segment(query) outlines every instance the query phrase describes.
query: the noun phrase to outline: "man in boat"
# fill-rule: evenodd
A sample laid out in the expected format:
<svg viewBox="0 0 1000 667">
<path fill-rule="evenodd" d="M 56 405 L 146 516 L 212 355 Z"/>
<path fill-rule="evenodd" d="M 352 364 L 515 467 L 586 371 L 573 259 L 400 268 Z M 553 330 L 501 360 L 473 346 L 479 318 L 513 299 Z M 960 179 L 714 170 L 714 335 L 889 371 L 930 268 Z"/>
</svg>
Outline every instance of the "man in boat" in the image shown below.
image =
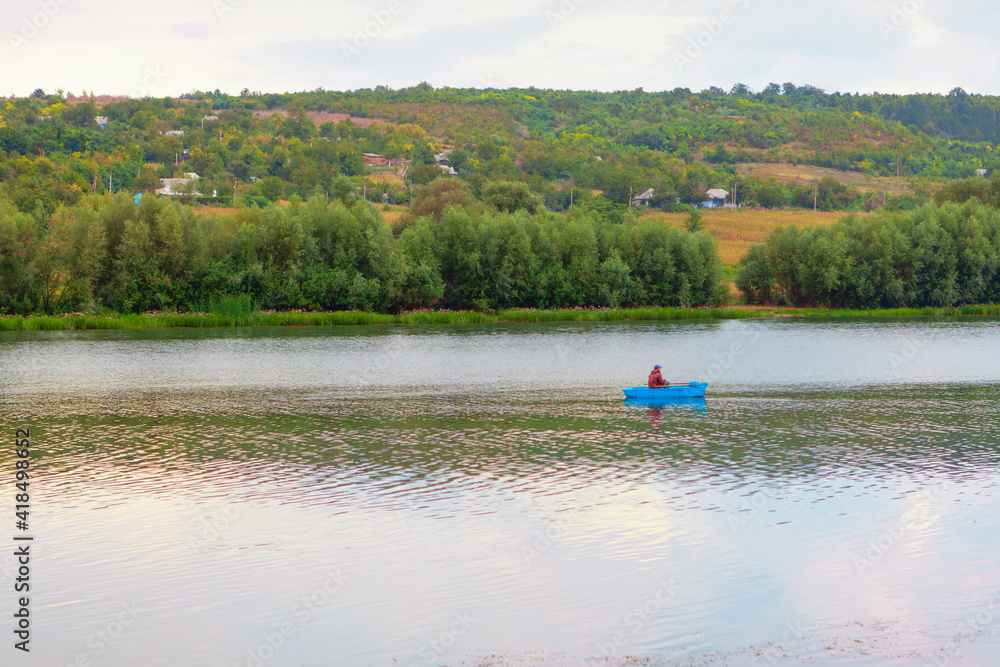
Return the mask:
<svg viewBox="0 0 1000 667">
<path fill-rule="evenodd" d="M 653 389 L 665 388 L 670 385 L 663 378 L 660 365 L 656 365 L 650 374 L 648 380 L 648 388 Z"/>
</svg>

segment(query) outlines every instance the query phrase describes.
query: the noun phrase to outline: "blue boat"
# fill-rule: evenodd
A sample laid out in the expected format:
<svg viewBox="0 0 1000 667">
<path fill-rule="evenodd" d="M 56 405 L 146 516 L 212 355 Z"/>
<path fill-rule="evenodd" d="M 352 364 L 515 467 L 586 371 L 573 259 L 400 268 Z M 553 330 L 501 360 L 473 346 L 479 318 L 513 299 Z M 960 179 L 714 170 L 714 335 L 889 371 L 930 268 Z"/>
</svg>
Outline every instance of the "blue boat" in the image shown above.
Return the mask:
<svg viewBox="0 0 1000 667">
<path fill-rule="evenodd" d="M 638 387 L 628 388 L 623 390 L 627 398 L 653 400 L 667 400 L 685 398 L 701 398 L 705 397 L 708 383 L 690 382 L 689 384 L 679 385 L 672 385 L 664 388 L 654 389 L 650 389 L 647 387 Z"/>
</svg>

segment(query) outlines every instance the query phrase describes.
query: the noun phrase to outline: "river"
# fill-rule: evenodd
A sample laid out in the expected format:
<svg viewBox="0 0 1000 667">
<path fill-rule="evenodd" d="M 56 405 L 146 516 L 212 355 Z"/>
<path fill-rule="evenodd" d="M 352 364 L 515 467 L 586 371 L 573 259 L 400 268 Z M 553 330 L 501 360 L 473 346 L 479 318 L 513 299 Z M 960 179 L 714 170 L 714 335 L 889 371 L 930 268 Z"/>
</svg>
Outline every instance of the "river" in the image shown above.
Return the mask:
<svg viewBox="0 0 1000 667">
<path fill-rule="evenodd" d="M 775 320 L 717 322 L 0 333 L 0 423 L 10 444 L 18 427 L 31 426 L 32 650 L 18 665 L 320 666 L 567 665 L 994 665 L 1000 652 L 1000 326 L 997 320 Z M 624 404 L 620 388 L 643 383 L 653 364 L 663 364 L 667 380 L 709 380 L 708 398 L 658 407 Z M 11 656 L 17 566 L 12 547 L 0 559 L 0 610 Z M 14 536 L 14 450 L 0 452 L 9 519 L 5 542 Z"/>
</svg>

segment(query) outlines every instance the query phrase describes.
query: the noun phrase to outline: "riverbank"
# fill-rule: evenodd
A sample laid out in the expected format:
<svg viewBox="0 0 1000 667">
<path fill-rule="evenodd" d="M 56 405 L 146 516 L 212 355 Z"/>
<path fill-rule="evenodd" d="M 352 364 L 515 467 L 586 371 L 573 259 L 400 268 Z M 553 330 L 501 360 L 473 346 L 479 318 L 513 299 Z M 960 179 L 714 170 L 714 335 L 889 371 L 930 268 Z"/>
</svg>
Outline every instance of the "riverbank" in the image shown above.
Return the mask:
<svg viewBox="0 0 1000 667">
<path fill-rule="evenodd" d="M 564 309 L 556 310 L 513 309 L 494 312 L 448 311 L 417 311 L 393 315 L 355 311 L 341 312 L 259 312 L 242 315 L 229 315 L 205 313 L 158 313 L 111 315 L 74 314 L 59 316 L 0 316 L 0 331 L 110 330 L 125 329 L 291 326 L 412 325 L 431 324 L 484 324 L 526 322 L 589 322 L 715 320 L 800 317 L 825 318 L 875 318 L 920 317 L 928 318 L 986 316 L 1000 317 L 1000 305 L 944 308 L 857 310 L 755 307 L 695 308 Z"/>
</svg>

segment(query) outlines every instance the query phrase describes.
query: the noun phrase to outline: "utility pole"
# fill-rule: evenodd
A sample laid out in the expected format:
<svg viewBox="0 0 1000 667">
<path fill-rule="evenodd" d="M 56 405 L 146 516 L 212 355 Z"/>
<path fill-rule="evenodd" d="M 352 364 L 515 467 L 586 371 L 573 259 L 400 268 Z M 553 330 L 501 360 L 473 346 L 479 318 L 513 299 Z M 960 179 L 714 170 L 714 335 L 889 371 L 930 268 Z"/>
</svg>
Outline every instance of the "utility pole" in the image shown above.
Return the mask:
<svg viewBox="0 0 1000 667">
<path fill-rule="evenodd" d="M 113 172 L 110 172 L 109 193 L 109 194 L 113 194 Z"/>
<path fill-rule="evenodd" d="M 633 189 L 631 185 L 630 184 L 630 189 L 628 205 L 631 209 L 633 198 Z"/>
<path fill-rule="evenodd" d="M 233 206 L 235 209 L 236 205 L 237 190 L 238 184 L 238 177 L 235 181 L 234 186 L 234 193 Z"/>
<path fill-rule="evenodd" d="M 818 182 L 817 180 L 814 184 L 814 213 L 817 209 L 818 199 Z"/>
<path fill-rule="evenodd" d="M 737 206 L 737 193 L 738 181 L 734 180 L 733 204 L 733 208 L 734 212 Z"/>
</svg>

